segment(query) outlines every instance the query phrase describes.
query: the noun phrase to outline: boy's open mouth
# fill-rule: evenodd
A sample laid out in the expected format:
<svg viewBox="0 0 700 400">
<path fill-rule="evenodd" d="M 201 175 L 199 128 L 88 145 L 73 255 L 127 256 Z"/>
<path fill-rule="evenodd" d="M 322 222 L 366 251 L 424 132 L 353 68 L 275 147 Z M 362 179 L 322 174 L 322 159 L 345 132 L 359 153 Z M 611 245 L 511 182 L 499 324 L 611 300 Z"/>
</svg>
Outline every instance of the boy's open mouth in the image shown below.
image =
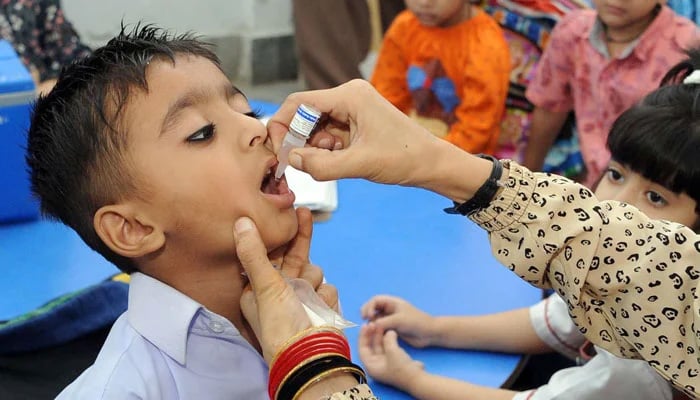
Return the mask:
<svg viewBox="0 0 700 400">
<path fill-rule="evenodd" d="M 287 183 L 285 175 L 284 175 L 278 180 L 274 179 L 274 174 L 276 170 L 277 164 L 272 166 L 266 171 L 261 184 L 261 191 L 266 194 L 275 195 L 284 195 L 290 193 L 290 190 Z"/>
<path fill-rule="evenodd" d="M 283 175 L 279 180 L 275 180 L 274 174 L 278 163 L 271 160 L 269 167 L 264 173 L 260 187 L 261 191 L 266 198 L 274 203 L 279 209 L 286 209 L 292 207 L 295 199 L 295 194 L 290 190 L 285 176 Z"/>
</svg>

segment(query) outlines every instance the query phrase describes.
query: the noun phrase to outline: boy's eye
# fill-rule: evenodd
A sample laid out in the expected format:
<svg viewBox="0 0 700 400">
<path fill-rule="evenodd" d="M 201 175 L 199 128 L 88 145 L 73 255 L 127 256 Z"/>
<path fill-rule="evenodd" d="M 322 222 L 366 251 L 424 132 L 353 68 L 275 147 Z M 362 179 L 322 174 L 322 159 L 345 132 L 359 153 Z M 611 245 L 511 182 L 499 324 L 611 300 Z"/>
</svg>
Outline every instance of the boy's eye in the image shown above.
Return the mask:
<svg viewBox="0 0 700 400">
<path fill-rule="evenodd" d="M 609 166 L 605 174 L 609 177 L 607 178 L 613 182 L 620 183 L 623 179 L 621 172 Z"/>
<path fill-rule="evenodd" d="M 245 115 L 256 119 L 260 119 L 264 116 L 263 115 L 260 111 L 261 110 L 251 110 L 253 111 L 246 112 Z"/>
<path fill-rule="evenodd" d="M 652 191 L 648 191 L 647 193 L 646 191 L 646 196 L 649 202 L 653 205 L 657 207 L 664 206 L 668 204 L 666 200 L 659 194 L 656 192 Z"/>
<path fill-rule="evenodd" d="M 192 134 L 186 140 L 189 142 L 196 142 L 210 140 L 208 139 L 212 138 L 215 132 L 215 124 L 208 124 Z"/>
</svg>

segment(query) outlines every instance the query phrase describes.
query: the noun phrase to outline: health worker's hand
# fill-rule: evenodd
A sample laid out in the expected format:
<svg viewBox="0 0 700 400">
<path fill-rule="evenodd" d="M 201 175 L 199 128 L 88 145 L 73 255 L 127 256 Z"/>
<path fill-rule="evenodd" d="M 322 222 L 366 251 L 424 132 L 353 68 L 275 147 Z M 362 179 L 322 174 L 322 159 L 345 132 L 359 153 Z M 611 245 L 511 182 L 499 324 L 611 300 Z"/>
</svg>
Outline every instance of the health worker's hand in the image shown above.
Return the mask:
<svg viewBox="0 0 700 400">
<path fill-rule="evenodd" d="M 330 307 L 338 312 L 338 294 L 336 288 L 323 282 L 324 274 L 321 268 L 310 263 L 310 249 L 313 230 L 313 219 L 311 211 L 308 208 L 300 207 L 296 209 L 298 225 L 298 230 L 296 235 L 292 241 L 287 245 L 268 254 L 268 257 L 272 264 L 278 266 L 280 271 L 283 276 L 290 279 L 297 278 L 303 279 L 309 282 L 321 299 Z"/>
<path fill-rule="evenodd" d="M 335 88 L 315 91 L 295 93 L 289 96 L 268 122 L 267 128 L 276 150 L 278 150 L 299 105 L 304 104 L 311 106 L 325 114 L 306 148 L 291 150 L 289 164 L 312 175 L 316 180 L 332 180 L 342 178 L 364 178 L 378 183 L 420 186 L 422 182 L 432 178 L 434 165 L 431 159 L 440 155 L 440 150 L 451 152 L 455 150 L 454 146 L 435 137 L 408 117 L 382 97 L 367 81 L 354 80 Z"/>
<path fill-rule="evenodd" d="M 245 288 L 241 298 L 241 308 L 244 316 L 253 330 L 260 344 L 265 361 L 269 364 L 285 342 L 294 335 L 311 326 L 311 322 L 294 290 L 274 267 L 268 258 L 265 246 L 254 223 L 250 218 L 242 217 L 235 222 L 234 229 L 234 235 L 237 253 L 243 267 L 249 279 L 249 285 Z"/>
</svg>

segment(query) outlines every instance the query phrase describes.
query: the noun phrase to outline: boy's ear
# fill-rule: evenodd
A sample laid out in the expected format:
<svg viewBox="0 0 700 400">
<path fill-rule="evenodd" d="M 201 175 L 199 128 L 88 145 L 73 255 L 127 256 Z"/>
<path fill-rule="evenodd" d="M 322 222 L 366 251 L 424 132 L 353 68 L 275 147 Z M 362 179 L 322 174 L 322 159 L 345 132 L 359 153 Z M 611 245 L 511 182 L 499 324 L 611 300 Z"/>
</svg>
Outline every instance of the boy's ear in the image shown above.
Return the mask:
<svg viewBox="0 0 700 400">
<path fill-rule="evenodd" d="M 135 212 L 134 208 L 128 204 L 102 206 L 95 214 L 93 221 L 94 228 L 101 239 L 111 250 L 120 255 L 129 258 L 138 258 L 159 250 L 165 244 L 165 235 L 161 229 L 146 217 Z"/>
</svg>

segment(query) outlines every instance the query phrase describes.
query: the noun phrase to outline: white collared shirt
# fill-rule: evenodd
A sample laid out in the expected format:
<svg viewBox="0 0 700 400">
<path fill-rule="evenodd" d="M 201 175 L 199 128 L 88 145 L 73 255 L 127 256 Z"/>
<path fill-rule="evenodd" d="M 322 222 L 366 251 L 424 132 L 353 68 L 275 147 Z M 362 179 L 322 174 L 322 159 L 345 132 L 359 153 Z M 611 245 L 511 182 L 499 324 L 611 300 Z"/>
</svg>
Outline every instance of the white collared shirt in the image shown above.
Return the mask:
<svg viewBox="0 0 700 400">
<path fill-rule="evenodd" d="M 672 394 L 670 384 L 643 360 L 624 359 L 616 356 L 607 351 L 595 346 L 597 354 L 585 364 L 560 370 L 553 374 L 548 383 L 532 391 L 522 392 L 515 395 L 513 400 L 565 400 L 569 399 L 584 400 L 615 399 L 658 400 L 671 400 Z M 558 352 L 573 359 L 579 355 L 578 348 L 585 343 L 586 338 L 578 329 L 569 315 L 566 303 L 559 295 L 554 294 L 529 309 L 531 324 L 542 341 Z"/>
<path fill-rule="evenodd" d="M 85 371 L 59 395 L 57 399 L 219 399 L 223 400 L 242 399 L 259 400 L 267 399 L 267 381 L 268 369 L 263 359 L 228 320 L 206 309 L 201 305 L 168 285 L 140 273 L 134 273 L 131 277 L 129 293 L 128 310 L 116 320 L 94 364 Z"/>
</svg>

